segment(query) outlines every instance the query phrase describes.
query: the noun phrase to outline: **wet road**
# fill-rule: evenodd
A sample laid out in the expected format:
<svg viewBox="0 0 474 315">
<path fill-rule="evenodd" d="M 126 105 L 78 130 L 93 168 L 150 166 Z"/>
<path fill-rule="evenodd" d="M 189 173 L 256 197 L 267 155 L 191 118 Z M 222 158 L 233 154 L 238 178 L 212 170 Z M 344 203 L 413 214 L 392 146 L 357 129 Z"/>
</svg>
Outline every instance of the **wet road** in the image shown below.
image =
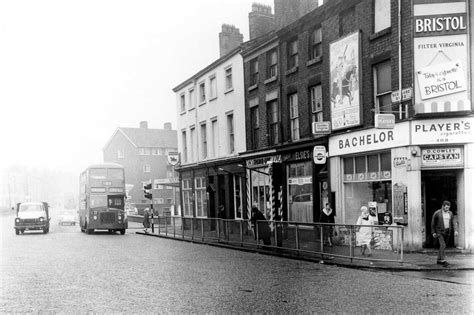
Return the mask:
<svg viewBox="0 0 474 315">
<path fill-rule="evenodd" d="M 350 269 L 220 248 L 138 235 L 132 230 L 123 235 L 102 233 L 91 235 L 81 233 L 78 226 L 58 226 L 53 212 L 52 228 L 49 234 L 33 233 L 16 236 L 12 227 L 13 216 L 1 216 L 0 301 L 0 313 L 11 312 L 116 312 L 123 313 L 164 312 L 336 312 L 447 312 L 451 313 L 474 312 L 474 307 L 471 299 L 474 295 L 472 281 L 438 281 L 444 278 L 430 280 L 420 274 L 379 272 Z M 462 280 L 465 275 L 459 274 L 448 278 Z"/>
</svg>

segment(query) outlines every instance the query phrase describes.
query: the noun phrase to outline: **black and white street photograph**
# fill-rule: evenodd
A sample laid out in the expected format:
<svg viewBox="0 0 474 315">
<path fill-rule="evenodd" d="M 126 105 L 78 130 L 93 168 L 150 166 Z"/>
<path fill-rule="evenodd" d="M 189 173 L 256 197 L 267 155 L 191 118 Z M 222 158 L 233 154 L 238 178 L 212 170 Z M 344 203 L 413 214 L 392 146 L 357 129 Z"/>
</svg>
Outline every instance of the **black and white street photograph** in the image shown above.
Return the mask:
<svg viewBox="0 0 474 315">
<path fill-rule="evenodd" d="M 262 314 L 394 314 L 474 314 L 474 4 L 472 0 L 137 0 L 1 0 L 0 11 L 0 314 L 161 314 L 165 313 Z"/>
</svg>

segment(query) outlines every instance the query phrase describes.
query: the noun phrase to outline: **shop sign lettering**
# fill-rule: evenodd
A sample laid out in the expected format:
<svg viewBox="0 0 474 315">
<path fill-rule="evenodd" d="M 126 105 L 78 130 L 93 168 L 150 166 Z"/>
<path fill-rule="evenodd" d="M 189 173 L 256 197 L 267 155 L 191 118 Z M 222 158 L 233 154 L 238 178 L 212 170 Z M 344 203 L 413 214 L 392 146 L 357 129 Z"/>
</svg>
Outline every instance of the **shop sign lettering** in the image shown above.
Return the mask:
<svg viewBox="0 0 474 315">
<path fill-rule="evenodd" d="M 412 124 L 412 144 L 415 145 L 445 143 L 453 143 L 472 142 L 473 133 L 470 125 L 473 123 L 473 118 L 458 119 L 444 119 L 424 121 L 418 121 Z"/>
<path fill-rule="evenodd" d="M 351 138 L 343 139 L 339 140 L 339 149 L 346 149 L 354 147 L 369 145 L 380 143 L 389 142 L 394 140 L 393 135 L 393 131 L 386 131 L 382 132 L 369 134 L 365 134 L 360 136 L 355 136 Z"/>
<path fill-rule="evenodd" d="M 393 166 L 396 168 L 402 168 L 407 166 L 407 157 L 395 157 L 393 160 Z"/>
<path fill-rule="evenodd" d="M 309 159 L 313 156 L 312 155 L 310 150 L 307 150 L 303 151 L 295 152 L 295 160 L 304 160 Z"/>
<path fill-rule="evenodd" d="M 439 35 L 443 34 L 464 33 L 467 31 L 466 14 L 457 14 L 453 15 L 433 16 L 415 17 L 415 36 L 420 36 Z"/>
<path fill-rule="evenodd" d="M 462 148 L 458 147 L 450 147 L 446 148 L 430 148 L 422 149 L 422 167 L 432 167 L 463 166 L 463 153 Z"/>
<path fill-rule="evenodd" d="M 281 163 L 281 155 L 275 155 L 273 156 L 269 156 L 260 158 L 250 159 L 246 161 L 246 165 L 247 167 L 266 166 L 268 162 Z"/>
<path fill-rule="evenodd" d="M 312 182 L 312 177 L 297 177 L 293 178 L 288 178 L 288 184 L 291 185 L 300 185 L 311 184 Z"/>
</svg>

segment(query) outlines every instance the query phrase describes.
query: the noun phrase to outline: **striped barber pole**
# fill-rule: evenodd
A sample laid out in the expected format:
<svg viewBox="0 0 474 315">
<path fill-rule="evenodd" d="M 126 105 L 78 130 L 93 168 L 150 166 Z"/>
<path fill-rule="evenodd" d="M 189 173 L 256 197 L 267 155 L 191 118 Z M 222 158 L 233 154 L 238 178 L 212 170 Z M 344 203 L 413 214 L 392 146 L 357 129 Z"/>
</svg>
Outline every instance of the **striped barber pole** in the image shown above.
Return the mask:
<svg viewBox="0 0 474 315">
<path fill-rule="evenodd" d="M 270 218 L 271 222 L 270 227 L 272 232 L 274 229 L 274 222 L 273 222 L 276 216 L 276 211 L 277 211 L 275 202 L 275 187 L 273 177 L 272 175 L 270 178 L 270 185 L 271 191 L 270 196 L 271 212 L 271 216 Z"/>
<path fill-rule="evenodd" d="M 279 187 L 278 196 L 279 203 L 278 206 L 278 214 L 280 218 L 280 221 L 283 221 L 283 206 L 282 208 L 283 203 L 283 199 L 282 186 Z"/>
</svg>

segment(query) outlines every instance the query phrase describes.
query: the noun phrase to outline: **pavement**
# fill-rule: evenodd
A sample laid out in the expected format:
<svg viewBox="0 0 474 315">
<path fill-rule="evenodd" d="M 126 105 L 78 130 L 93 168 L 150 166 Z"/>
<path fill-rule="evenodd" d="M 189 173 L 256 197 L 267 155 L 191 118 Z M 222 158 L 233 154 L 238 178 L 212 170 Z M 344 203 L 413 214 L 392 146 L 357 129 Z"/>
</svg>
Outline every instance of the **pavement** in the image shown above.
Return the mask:
<svg viewBox="0 0 474 315">
<path fill-rule="evenodd" d="M 460 249 L 447 249 L 446 254 L 449 265 L 446 266 L 436 264 L 438 249 L 428 249 L 418 252 L 404 252 L 402 261 L 387 261 L 374 252 L 372 257 L 355 258 L 343 257 L 337 254 L 327 253 L 321 254 L 302 252 L 297 252 L 280 248 L 275 248 L 263 249 L 250 246 L 246 247 L 239 245 L 234 245 L 219 241 L 208 240 L 204 242 L 180 237 L 175 238 L 161 234 L 139 231 L 135 233 L 146 236 L 166 238 L 178 241 L 185 241 L 232 249 L 258 253 L 314 262 L 324 264 L 341 266 L 350 268 L 365 269 L 377 269 L 393 271 L 434 271 L 457 270 L 474 270 L 474 256 L 471 252 Z"/>
</svg>

